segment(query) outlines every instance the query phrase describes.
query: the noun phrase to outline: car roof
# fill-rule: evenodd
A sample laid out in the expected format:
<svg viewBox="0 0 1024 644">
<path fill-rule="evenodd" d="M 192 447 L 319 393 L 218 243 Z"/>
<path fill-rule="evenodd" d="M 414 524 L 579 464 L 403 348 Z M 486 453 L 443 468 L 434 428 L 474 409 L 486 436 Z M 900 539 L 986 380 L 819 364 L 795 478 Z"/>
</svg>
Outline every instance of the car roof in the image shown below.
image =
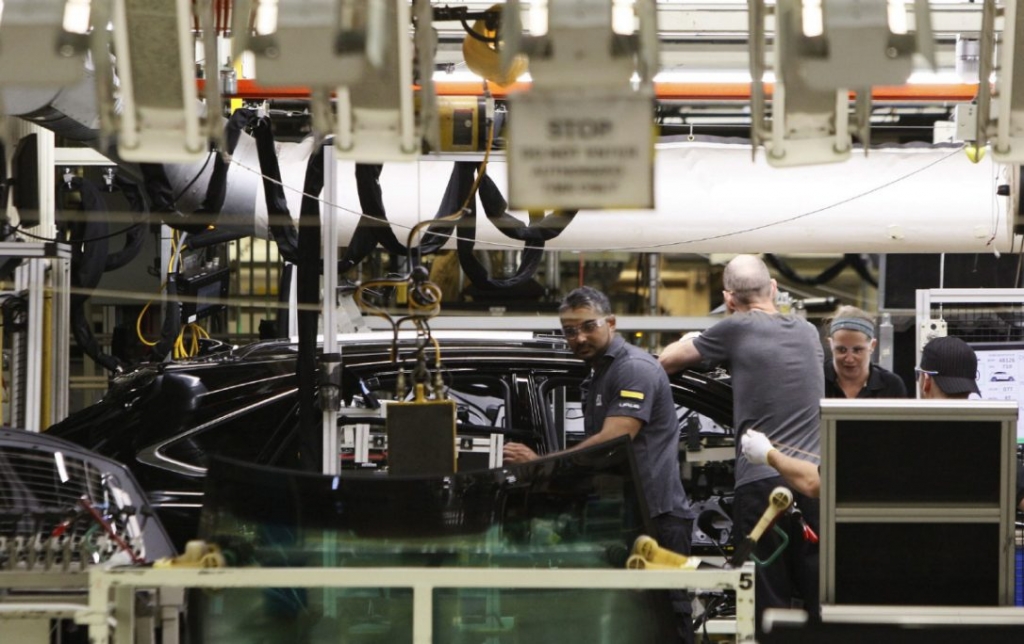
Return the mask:
<svg viewBox="0 0 1024 644">
<path fill-rule="evenodd" d="M 458 351 L 477 350 L 483 353 L 499 353 L 507 351 L 537 352 L 560 358 L 565 356 L 572 357 L 565 339 L 558 335 L 548 335 L 517 331 L 508 332 L 448 330 L 433 332 L 429 335 L 439 343 L 443 355 L 446 350 Z M 394 337 L 391 332 L 371 331 L 372 332 L 338 334 L 337 339 L 341 353 L 354 350 L 371 352 L 390 350 Z M 298 345 L 298 338 L 266 340 L 236 348 L 233 352 L 234 357 L 244 358 L 255 357 L 283 352 L 294 352 Z M 405 353 L 420 336 L 414 330 L 398 332 L 398 345 Z M 317 336 L 317 346 L 322 346 L 323 336 Z M 216 354 L 210 358 L 217 359 Z"/>
</svg>

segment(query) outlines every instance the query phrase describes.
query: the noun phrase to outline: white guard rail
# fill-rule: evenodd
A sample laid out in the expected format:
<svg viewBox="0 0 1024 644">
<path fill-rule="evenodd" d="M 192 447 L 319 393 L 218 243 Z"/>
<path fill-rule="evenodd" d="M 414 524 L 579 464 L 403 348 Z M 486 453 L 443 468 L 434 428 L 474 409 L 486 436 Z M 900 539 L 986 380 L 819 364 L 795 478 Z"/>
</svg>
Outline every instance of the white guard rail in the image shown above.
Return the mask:
<svg viewBox="0 0 1024 644">
<path fill-rule="evenodd" d="M 413 590 L 413 644 L 432 643 L 433 590 L 437 588 L 524 588 L 539 589 L 570 588 L 637 589 L 734 589 L 736 593 L 736 642 L 754 642 L 754 567 L 749 563 L 744 568 L 729 570 L 596 570 L 592 569 L 478 568 L 212 568 L 205 569 L 105 568 L 95 567 L 90 570 L 89 609 L 75 617 L 78 623 L 88 625 L 90 642 L 97 644 L 110 642 L 112 633 L 114 644 L 133 644 L 135 640 L 133 612 L 136 589 L 175 588 L 316 587 L 330 588 L 365 587 L 409 588 Z"/>
</svg>

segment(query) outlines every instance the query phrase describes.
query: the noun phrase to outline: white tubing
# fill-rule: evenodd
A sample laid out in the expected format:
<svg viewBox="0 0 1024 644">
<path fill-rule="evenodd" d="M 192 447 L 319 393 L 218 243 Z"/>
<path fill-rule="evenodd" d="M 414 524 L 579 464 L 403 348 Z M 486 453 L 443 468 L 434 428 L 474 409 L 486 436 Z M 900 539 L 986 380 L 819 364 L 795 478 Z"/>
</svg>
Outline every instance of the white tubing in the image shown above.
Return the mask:
<svg viewBox="0 0 1024 644">
<path fill-rule="evenodd" d="M 848 162 L 792 168 L 770 168 L 761 155 L 752 163 L 749 146 L 693 142 L 658 146 L 655 173 L 656 209 L 651 211 L 582 211 L 561 235 L 545 245 L 551 250 L 674 252 L 877 253 L 1009 252 L 1013 225 L 1009 198 L 996 196 L 997 185 L 1009 182 L 1007 167 L 994 164 L 987 157 L 973 165 L 963 152 L 951 147 L 873 149 L 867 157 L 857 151 Z M 435 216 L 451 172 L 452 162 L 425 157 L 418 162 L 385 164 L 381 179 L 386 210 L 398 238 L 404 242 L 410 226 Z M 359 207 L 352 162 L 340 162 L 338 194 L 340 203 L 339 245 L 346 246 L 358 222 Z M 282 145 L 281 169 L 293 217 L 298 211 L 306 158 Z M 486 221 L 479 206 L 478 248 L 521 248 L 522 244 L 508 239 Z M 492 158 L 487 172 L 507 197 L 507 178 L 504 158 Z M 266 210 L 260 199 L 256 212 Z M 526 213 L 516 213 L 525 223 Z"/>
</svg>

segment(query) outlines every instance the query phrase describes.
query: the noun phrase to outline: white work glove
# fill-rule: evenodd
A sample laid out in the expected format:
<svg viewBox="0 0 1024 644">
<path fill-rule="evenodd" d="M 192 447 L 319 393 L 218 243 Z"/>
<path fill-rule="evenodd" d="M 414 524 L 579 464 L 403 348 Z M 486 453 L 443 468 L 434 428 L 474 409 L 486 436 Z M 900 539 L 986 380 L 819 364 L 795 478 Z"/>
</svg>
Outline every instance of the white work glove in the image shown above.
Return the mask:
<svg viewBox="0 0 1024 644">
<path fill-rule="evenodd" d="M 748 429 L 741 438 L 741 449 L 744 456 L 751 464 L 768 464 L 767 460 L 768 452 L 775 449 L 765 434 L 753 429 Z"/>
</svg>

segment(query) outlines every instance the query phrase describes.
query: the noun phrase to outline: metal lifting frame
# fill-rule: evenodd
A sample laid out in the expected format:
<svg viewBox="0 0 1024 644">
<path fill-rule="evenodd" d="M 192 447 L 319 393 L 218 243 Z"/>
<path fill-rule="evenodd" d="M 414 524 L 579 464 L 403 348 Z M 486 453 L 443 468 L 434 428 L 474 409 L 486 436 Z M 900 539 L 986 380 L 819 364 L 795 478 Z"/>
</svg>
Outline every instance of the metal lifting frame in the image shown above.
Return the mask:
<svg viewBox="0 0 1024 644">
<path fill-rule="evenodd" d="M 1024 306 L 1024 289 L 998 288 L 951 288 L 949 289 L 917 289 L 916 294 L 916 335 L 915 364 L 920 364 L 921 349 L 925 343 L 926 335 L 923 331 L 923 325 L 930 322 L 932 318 L 931 307 L 935 305 L 989 304 L 994 305 L 1019 305 Z"/>
</svg>

